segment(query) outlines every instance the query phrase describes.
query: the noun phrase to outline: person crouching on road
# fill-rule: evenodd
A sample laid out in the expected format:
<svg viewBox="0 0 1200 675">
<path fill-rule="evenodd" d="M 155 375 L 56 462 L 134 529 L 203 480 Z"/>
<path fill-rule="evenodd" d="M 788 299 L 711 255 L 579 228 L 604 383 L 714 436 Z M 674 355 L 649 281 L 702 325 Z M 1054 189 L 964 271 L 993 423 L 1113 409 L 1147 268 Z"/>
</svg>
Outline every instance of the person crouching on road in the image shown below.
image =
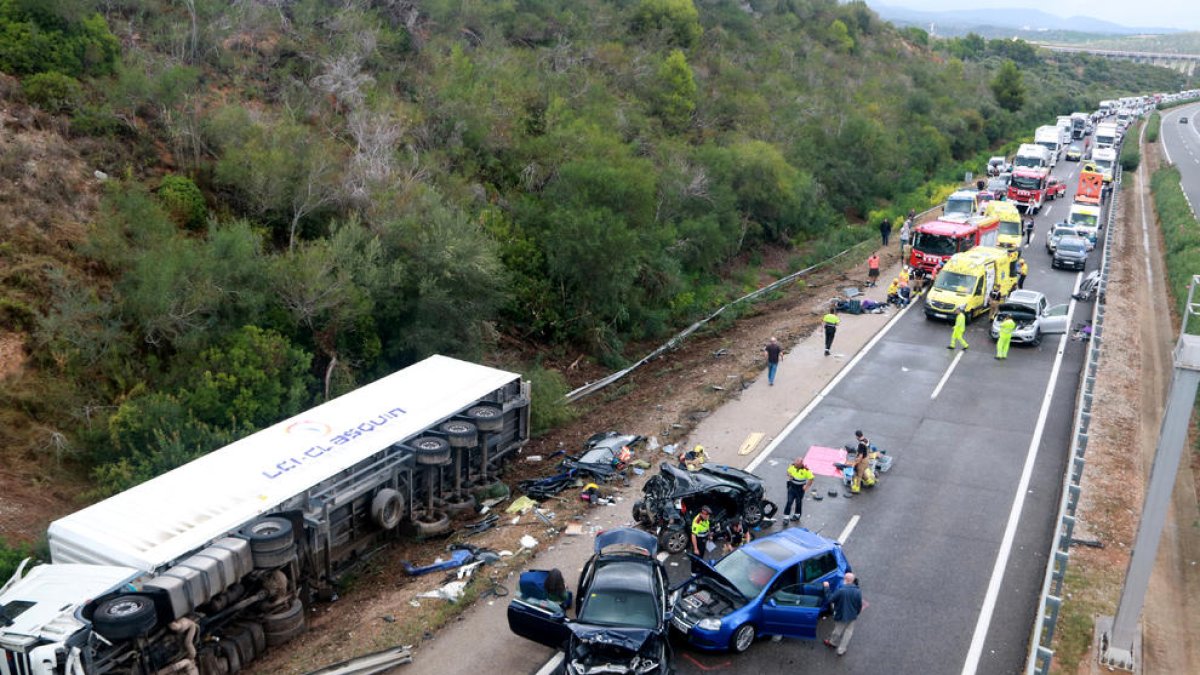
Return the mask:
<svg viewBox="0 0 1200 675">
<path fill-rule="evenodd" d="M 894 278 L 887 289 L 887 304 L 898 304 L 899 300 L 899 282 L 898 278 Z"/>
<path fill-rule="evenodd" d="M 711 525 L 710 516 L 711 512 L 708 506 L 703 506 L 700 511 L 693 519 L 691 525 L 691 540 L 693 553 L 699 557 L 704 557 L 707 552 L 707 547 L 711 540 Z"/>
<path fill-rule="evenodd" d="M 750 532 L 743 522 L 741 518 L 734 518 L 727 527 L 723 539 L 724 539 L 722 548 L 724 553 L 727 554 L 751 541 L 752 537 Z"/>
<path fill-rule="evenodd" d="M 787 469 L 788 476 L 787 485 L 787 500 L 785 504 L 783 522 L 800 520 L 802 513 L 803 501 L 806 493 L 813 483 L 815 478 L 813 473 L 805 464 L 802 457 L 797 457 Z M 795 505 L 795 514 L 791 515 L 793 504 Z"/>
</svg>

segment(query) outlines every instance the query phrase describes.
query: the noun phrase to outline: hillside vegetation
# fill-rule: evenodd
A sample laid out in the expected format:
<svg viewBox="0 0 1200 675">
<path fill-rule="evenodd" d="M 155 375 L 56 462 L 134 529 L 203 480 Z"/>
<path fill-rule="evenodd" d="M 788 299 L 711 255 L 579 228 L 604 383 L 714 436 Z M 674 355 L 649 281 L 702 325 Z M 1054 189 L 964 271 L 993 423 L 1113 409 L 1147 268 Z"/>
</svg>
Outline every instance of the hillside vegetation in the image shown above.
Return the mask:
<svg viewBox="0 0 1200 675">
<path fill-rule="evenodd" d="M 1025 43 L 966 38 L 932 44 L 920 30 L 896 31 L 860 3 L 829 0 L 370 0 L 269 2 L 212 0 L 0 0 L 0 92 L 12 103 L 3 127 L 0 200 L 7 212 L 0 252 L 0 344 L 19 344 L 0 376 L 0 438 L 7 463 L 35 481 L 65 469 L 86 472 L 97 496 L 118 490 L 435 352 L 477 358 L 502 346 L 529 368 L 533 354 L 583 348 L 609 366 L 623 362 L 627 343 L 660 338 L 757 279 L 733 272 L 754 264 L 763 248 L 791 250 L 797 261 L 863 238 L 883 214 L 936 199 L 936 187 L 1039 124 L 1112 96 L 1180 87 L 1180 75 L 1148 66 L 1039 54 Z"/>
</svg>

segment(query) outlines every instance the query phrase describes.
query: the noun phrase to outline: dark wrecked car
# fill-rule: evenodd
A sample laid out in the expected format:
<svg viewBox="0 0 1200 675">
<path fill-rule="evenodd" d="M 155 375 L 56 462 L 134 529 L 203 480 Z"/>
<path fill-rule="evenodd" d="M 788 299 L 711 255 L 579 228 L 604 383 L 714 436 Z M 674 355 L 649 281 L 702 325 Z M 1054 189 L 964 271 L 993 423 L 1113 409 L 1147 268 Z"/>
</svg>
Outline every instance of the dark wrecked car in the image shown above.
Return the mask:
<svg viewBox="0 0 1200 675">
<path fill-rule="evenodd" d="M 763 481 L 752 473 L 722 465 L 705 465 L 695 472 L 664 463 L 660 468 L 660 473 L 647 481 L 643 487 L 644 497 L 633 505 L 633 518 L 643 527 L 658 536 L 660 544 L 669 553 L 676 554 L 685 550 L 690 540 L 690 521 L 705 505 L 709 508 L 714 529 L 719 533 L 734 519 L 740 518 L 745 525 L 752 528 L 760 524 L 764 519 L 773 517 L 778 507 L 774 503 L 764 499 Z"/>
<path fill-rule="evenodd" d="M 661 563 L 656 559 L 657 543 L 653 536 L 633 528 L 619 528 L 596 535 L 593 556 L 583 568 L 574 602 L 575 619 L 567 618 L 565 594 L 548 594 L 538 584 L 547 572 L 535 570 L 522 573 L 517 598 L 510 602 L 507 613 L 510 630 L 519 636 L 565 652 L 564 669 L 568 675 L 591 675 L 601 673 L 656 674 L 663 675 L 673 672 L 673 656 L 669 642 L 668 577 Z"/>
<path fill-rule="evenodd" d="M 693 568 L 700 572 L 674 592 L 672 624 L 686 637 L 690 645 L 705 650 L 746 651 L 757 638 L 771 635 L 816 640 L 819 619 L 830 610 L 830 596 L 843 584 L 846 573 L 852 571 L 839 543 L 801 528 L 789 528 L 740 547 L 711 566 L 698 558 L 693 558 Z"/>
<path fill-rule="evenodd" d="M 610 431 L 593 435 L 585 444 L 584 452 L 578 456 L 565 458 L 562 463 L 564 468 L 575 473 L 586 473 L 604 481 L 622 470 L 632 457 L 632 449 L 643 440 L 642 436 Z"/>
</svg>

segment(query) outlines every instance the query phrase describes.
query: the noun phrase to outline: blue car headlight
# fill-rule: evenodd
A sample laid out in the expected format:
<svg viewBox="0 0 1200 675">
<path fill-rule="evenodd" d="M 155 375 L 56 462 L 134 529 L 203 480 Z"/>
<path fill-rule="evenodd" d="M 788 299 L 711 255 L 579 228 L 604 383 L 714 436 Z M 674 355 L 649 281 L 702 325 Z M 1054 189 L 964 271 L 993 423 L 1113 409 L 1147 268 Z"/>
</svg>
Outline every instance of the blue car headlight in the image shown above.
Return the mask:
<svg viewBox="0 0 1200 675">
<path fill-rule="evenodd" d="M 696 624 L 697 628 L 708 631 L 718 631 L 721 627 L 721 620 L 717 618 L 704 618 Z"/>
</svg>

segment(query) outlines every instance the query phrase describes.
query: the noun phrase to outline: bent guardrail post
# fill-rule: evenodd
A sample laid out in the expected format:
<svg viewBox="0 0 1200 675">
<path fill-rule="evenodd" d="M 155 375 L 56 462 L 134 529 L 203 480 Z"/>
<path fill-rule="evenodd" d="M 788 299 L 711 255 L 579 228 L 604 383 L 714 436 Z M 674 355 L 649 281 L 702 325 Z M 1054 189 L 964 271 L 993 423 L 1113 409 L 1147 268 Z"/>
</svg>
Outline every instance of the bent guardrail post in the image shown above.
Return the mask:
<svg viewBox="0 0 1200 675">
<path fill-rule="evenodd" d="M 1195 296 L 1200 275 L 1194 275 L 1190 285 L 1179 338 L 1173 354 L 1174 370 L 1149 481 L 1146 489 L 1142 514 L 1115 617 L 1101 635 L 1099 656 L 1101 665 L 1134 671 L 1140 650 L 1138 624 L 1162 532 L 1167 517 L 1177 473 L 1187 439 L 1188 426 L 1200 382 L 1200 335 L 1188 334 L 1189 324 L 1200 312 Z"/>
</svg>

